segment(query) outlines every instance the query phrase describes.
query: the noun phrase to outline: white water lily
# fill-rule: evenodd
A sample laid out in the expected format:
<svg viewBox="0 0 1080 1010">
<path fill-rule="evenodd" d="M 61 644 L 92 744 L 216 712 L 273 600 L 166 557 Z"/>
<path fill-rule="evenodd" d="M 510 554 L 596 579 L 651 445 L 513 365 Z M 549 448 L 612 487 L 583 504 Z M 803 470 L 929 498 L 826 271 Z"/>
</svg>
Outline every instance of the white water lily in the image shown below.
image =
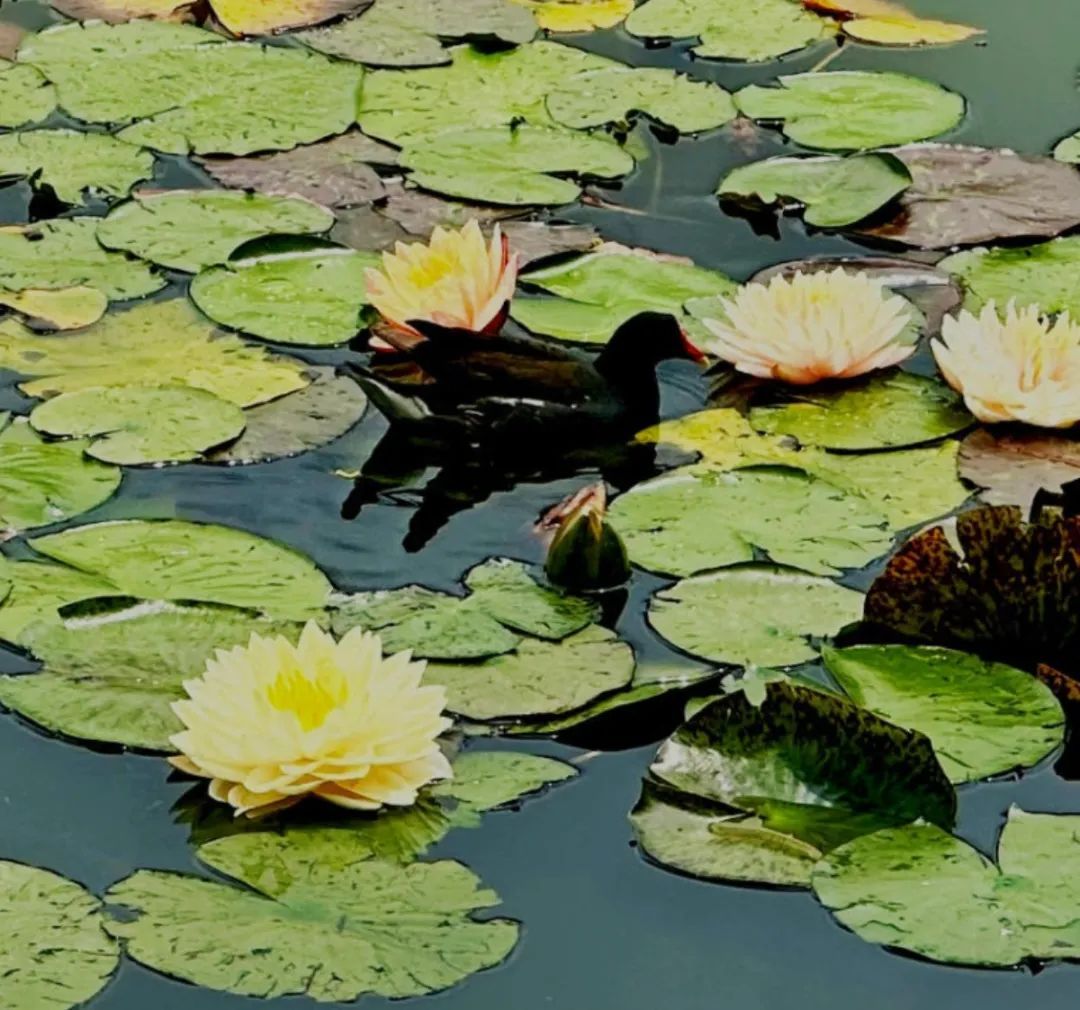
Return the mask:
<svg viewBox="0 0 1080 1010">
<path fill-rule="evenodd" d="M 714 337 L 706 349 L 745 374 L 801 385 L 829 379 L 849 378 L 898 364 L 913 353 L 915 346 L 905 332 L 912 321 L 911 307 L 904 299 L 888 293 L 881 283 L 868 276 L 837 269 L 831 272 L 795 273 L 790 279 L 779 274 L 766 284 L 752 283 L 743 286 L 732 299 L 721 300 L 727 318 L 703 321 Z"/>
<path fill-rule="evenodd" d="M 1080 422 L 1080 326 L 1065 312 L 1052 322 L 1043 316 L 1035 305 L 1019 310 L 1011 300 L 1002 318 L 994 302 L 988 302 L 977 317 L 966 310 L 943 321 L 941 339 L 931 343 L 938 365 L 949 384 L 961 394 L 969 410 L 981 421 L 989 423 L 1017 421 L 1040 427 L 1065 428 Z"/>
<path fill-rule="evenodd" d="M 431 781 L 451 777 L 451 767 L 436 740 L 452 723 L 442 715 L 447 698 L 443 687 L 421 685 L 426 663 L 412 660 L 408 651 L 384 657 L 379 637 L 354 628 L 339 641 L 310 621 L 295 646 L 283 637 L 252 636 L 248 645 L 216 652 L 201 678 L 185 682 L 188 699 L 174 703 L 172 708 L 186 728 L 170 740 L 182 754 L 169 760 L 178 769 L 210 780 L 210 796 L 250 816 L 282 809 L 311 794 L 343 807 L 372 811 L 384 805 L 407 806 L 415 802 L 420 788 Z"/>
</svg>

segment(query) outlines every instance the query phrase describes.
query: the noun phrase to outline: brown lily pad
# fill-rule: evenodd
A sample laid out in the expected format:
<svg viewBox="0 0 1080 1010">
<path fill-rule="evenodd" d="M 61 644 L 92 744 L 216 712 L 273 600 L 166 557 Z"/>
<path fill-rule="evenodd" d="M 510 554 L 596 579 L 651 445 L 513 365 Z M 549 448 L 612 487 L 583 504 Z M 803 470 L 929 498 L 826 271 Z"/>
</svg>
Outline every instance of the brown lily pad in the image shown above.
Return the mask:
<svg viewBox="0 0 1080 1010">
<path fill-rule="evenodd" d="M 899 197 L 901 211 L 889 222 L 855 229 L 860 234 L 920 248 L 933 249 L 990 242 L 1001 238 L 1054 236 L 1080 223 L 1080 175 L 1074 167 L 1047 157 L 1023 155 L 1008 150 L 938 144 L 916 144 L 893 149 L 889 152 L 904 162 L 914 181 Z"/>
<path fill-rule="evenodd" d="M 410 235 L 427 236 L 435 226 L 450 228 L 461 228 L 472 218 L 482 224 L 522 216 L 526 213 L 520 208 L 488 206 L 445 199 L 430 193 L 415 189 L 407 188 L 401 183 L 387 183 L 387 200 L 379 207 L 380 213 L 401 225 Z"/>
<path fill-rule="evenodd" d="M 19 45 L 26 34 L 26 30 L 19 25 L 8 22 L 0 22 L 0 58 L 14 60 Z"/>
<path fill-rule="evenodd" d="M 1016 505 L 1027 511 L 1040 490 L 1057 493 L 1062 491 L 1063 485 L 1080 478 L 1080 441 L 1066 435 L 1033 433 L 1022 431 L 999 433 L 980 428 L 972 433 L 961 443 L 958 459 L 960 476 L 983 489 L 982 499 L 994 505 Z"/>
<path fill-rule="evenodd" d="M 74 19 L 81 20 L 98 20 L 116 24 L 139 18 L 151 18 L 160 20 L 183 21 L 195 20 L 198 8 L 202 5 L 201 0 L 52 0 L 50 6 Z"/>
<path fill-rule="evenodd" d="M 397 150 L 357 132 L 286 151 L 240 158 L 205 158 L 200 161 L 208 174 L 225 187 L 254 190 L 269 195 L 300 196 L 325 206 L 337 208 L 367 204 L 386 195 L 383 183 L 372 164 L 393 165 L 397 159 Z"/>
<path fill-rule="evenodd" d="M 1013 506 L 984 506 L 960 515 L 955 522 L 955 538 L 940 524 L 918 534 L 903 545 L 871 587 L 865 601 L 864 618 L 871 624 L 911 639 L 972 650 L 1032 671 L 1041 663 L 1068 673 L 1080 673 L 1080 519 L 1044 512 L 1035 522 L 1025 523 L 1020 509 Z"/>
</svg>

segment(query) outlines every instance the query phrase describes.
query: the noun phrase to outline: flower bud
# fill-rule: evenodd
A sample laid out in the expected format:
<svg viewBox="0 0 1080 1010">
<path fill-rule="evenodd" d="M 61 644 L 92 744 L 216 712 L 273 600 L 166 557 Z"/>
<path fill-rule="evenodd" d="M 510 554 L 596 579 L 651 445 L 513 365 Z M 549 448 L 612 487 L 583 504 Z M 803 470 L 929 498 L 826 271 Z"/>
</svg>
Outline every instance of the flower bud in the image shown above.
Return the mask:
<svg viewBox="0 0 1080 1010">
<path fill-rule="evenodd" d="M 560 588 L 580 592 L 609 590 L 623 584 L 630 578 L 630 566 L 622 539 L 606 518 L 606 493 L 603 483 L 581 489 L 547 512 L 537 526 L 543 532 L 553 531 L 546 558 L 545 571 L 550 582 Z"/>
</svg>

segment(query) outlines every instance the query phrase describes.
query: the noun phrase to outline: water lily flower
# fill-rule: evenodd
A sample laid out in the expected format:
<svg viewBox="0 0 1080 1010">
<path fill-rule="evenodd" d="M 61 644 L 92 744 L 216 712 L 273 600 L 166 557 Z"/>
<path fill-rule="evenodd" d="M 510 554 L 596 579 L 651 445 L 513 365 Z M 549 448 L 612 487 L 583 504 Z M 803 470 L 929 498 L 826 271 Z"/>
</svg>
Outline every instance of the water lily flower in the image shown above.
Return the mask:
<svg viewBox="0 0 1080 1010">
<path fill-rule="evenodd" d="M 913 319 L 908 303 L 898 296 L 890 296 L 878 280 L 838 268 L 832 272 L 796 273 L 790 279 L 779 274 L 766 284 L 753 282 L 742 287 L 733 299 L 722 299 L 726 320 L 704 320 L 714 339 L 706 348 L 745 374 L 801 385 L 828 379 L 849 378 L 897 364 L 912 354 L 916 346 L 904 332 Z"/>
<path fill-rule="evenodd" d="M 1080 325 L 1063 312 L 1054 322 L 1041 316 L 1037 306 L 1017 310 L 1014 301 L 1009 302 L 1003 319 L 993 301 L 987 303 L 978 316 L 964 310 L 956 317 L 944 318 L 941 339 L 932 342 L 932 351 L 947 382 L 963 396 L 966 406 L 981 421 L 989 423 L 1017 421 L 1041 427 L 1066 428 L 1080 422 Z"/>
<path fill-rule="evenodd" d="M 429 321 L 448 328 L 463 329 L 479 333 L 495 333 L 503 326 L 515 287 L 520 256 L 510 253 L 508 241 L 496 224 L 490 243 L 486 242 L 477 222 L 473 218 L 459 232 L 435 227 L 429 243 L 396 244 L 394 252 L 383 252 L 382 268 L 366 270 L 367 298 L 385 321 L 397 330 L 415 337 L 419 336 L 409 323 L 415 320 Z M 376 341 L 372 346 L 387 348 L 386 342 Z"/>
<path fill-rule="evenodd" d="M 544 514 L 537 527 L 542 534 L 552 534 L 545 563 L 545 572 L 551 584 L 573 591 L 596 591 L 614 588 L 626 582 L 631 574 L 626 548 L 620 536 L 608 520 L 606 490 L 603 483 L 597 483 L 575 493 Z"/>
<path fill-rule="evenodd" d="M 426 666 L 406 652 L 383 656 L 380 637 L 355 628 L 338 641 L 313 622 L 307 623 L 296 646 L 283 637 L 252 635 L 248 645 L 215 652 L 201 677 L 184 683 L 188 698 L 171 706 L 186 729 L 170 739 L 181 755 L 169 760 L 181 771 L 210 779 L 210 796 L 233 806 L 238 814 L 258 815 L 289 807 L 310 794 L 349 809 L 374 810 L 384 805 L 406 806 L 415 802 L 420 788 L 433 780 L 451 777 L 451 768 L 435 739 L 452 724 L 442 714 L 447 700 L 443 687 L 420 685 Z"/>
</svg>

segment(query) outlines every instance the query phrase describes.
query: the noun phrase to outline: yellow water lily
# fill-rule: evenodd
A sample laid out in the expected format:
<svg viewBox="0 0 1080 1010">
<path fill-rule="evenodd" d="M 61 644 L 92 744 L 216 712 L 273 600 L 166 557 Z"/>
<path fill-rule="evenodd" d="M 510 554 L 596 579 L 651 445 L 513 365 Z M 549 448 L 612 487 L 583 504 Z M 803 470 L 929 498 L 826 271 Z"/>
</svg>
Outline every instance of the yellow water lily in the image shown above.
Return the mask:
<svg viewBox="0 0 1080 1010">
<path fill-rule="evenodd" d="M 879 282 L 867 276 L 837 269 L 831 272 L 795 273 L 790 279 L 779 274 L 766 284 L 753 283 L 743 286 L 733 299 L 721 299 L 726 319 L 704 320 L 714 339 L 705 348 L 745 374 L 801 385 L 828 379 L 848 378 L 899 363 L 913 353 L 915 345 L 906 333 L 913 317 L 907 301 L 889 294 Z"/>
<path fill-rule="evenodd" d="M 416 333 L 408 324 L 415 320 L 429 321 L 445 327 L 488 333 L 497 331 L 503 323 L 515 288 L 519 259 L 517 254 L 511 255 L 508 243 L 496 224 L 490 243 L 486 242 L 475 218 L 458 231 L 435 227 L 429 243 L 396 244 L 394 252 L 383 253 L 381 270 L 369 269 L 366 274 L 368 299 L 387 323 L 403 332 Z"/>
<path fill-rule="evenodd" d="M 452 724 L 443 714 L 447 697 L 442 687 L 421 685 L 426 663 L 412 660 L 408 651 L 384 657 L 379 636 L 353 629 L 339 641 L 310 621 L 295 646 L 285 638 L 252 635 L 248 645 L 217 651 L 201 677 L 183 684 L 188 696 L 171 707 L 186 728 L 170 739 L 181 755 L 170 759 L 175 768 L 210 780 L 210 796 L 251 817 L 290 806 L 311 794 L 348 809 L 375 810 L 384 805 L 406 806 L 415 802 L 420 788 L 433 780 L 451 778 L 451 768 L 435 739 Z"/>
<path fill-rule="evenodd" d="M 1017 421 L 1041 427 L 1066 428 L 1080 422 L 1080 325 L 1065 312 L 1052 322 L 1043 316 L 1035 305 L 1019 310 L 1010 300 L 1003 318 L 991 300 L 977 316 L 965 310 L 956 317 L 947 317 L 943 322 L 941 339 L 931 342 L 934 355 L 947 382 L 962 395 L 969 410 L 983 423 Z"/>
</svg>

